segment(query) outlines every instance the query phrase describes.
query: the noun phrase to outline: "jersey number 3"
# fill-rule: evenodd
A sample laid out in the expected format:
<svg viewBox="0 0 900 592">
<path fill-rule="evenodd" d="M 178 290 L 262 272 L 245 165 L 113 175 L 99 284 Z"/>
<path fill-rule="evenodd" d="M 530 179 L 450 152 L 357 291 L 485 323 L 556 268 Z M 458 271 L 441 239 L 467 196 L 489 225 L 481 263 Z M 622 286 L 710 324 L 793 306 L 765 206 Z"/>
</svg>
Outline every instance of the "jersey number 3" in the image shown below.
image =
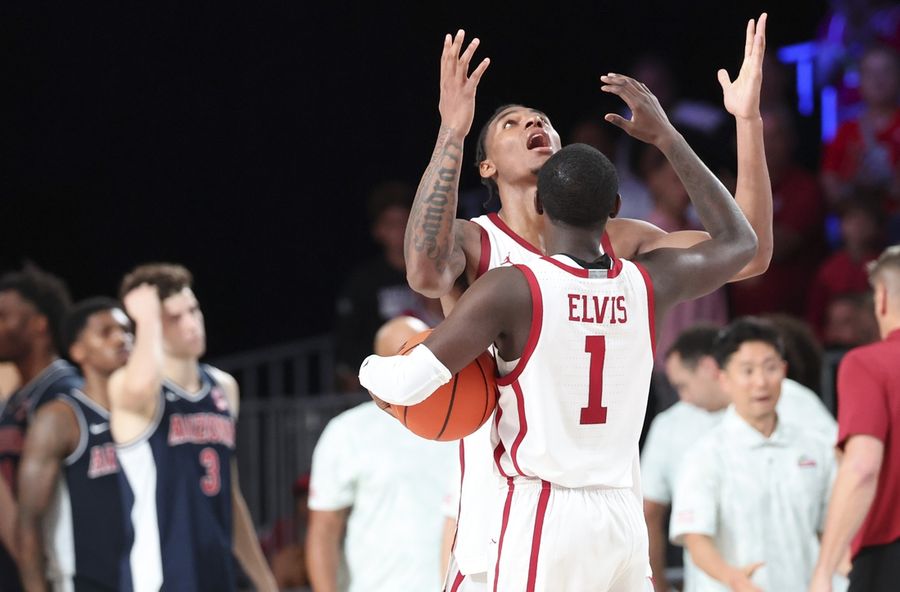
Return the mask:
<svg viewBox="0 0 900 592">
<path fill-rule="evenodd" d="M 590 354 L 588 405 L 581 409 L 580 424 L 584 425 L 599 424 L 605 424 L 607 420 L 607 407 L 602 405 L 603 385 L 603 371 L 606 351 L 605 336 L 586 336 L 585 352 Z"/>
<path fill-rule="evenodd" d="M 214 496 L 218 494 L 221 488 L 221 481 L 219 456 L 216 450 L 210 447 L 206 447 L 200 451 L 199 458 L 199 462 L 206 472 L 200 480 L 200 486 L 203 493 L 208 496 Z"/>
</svg>

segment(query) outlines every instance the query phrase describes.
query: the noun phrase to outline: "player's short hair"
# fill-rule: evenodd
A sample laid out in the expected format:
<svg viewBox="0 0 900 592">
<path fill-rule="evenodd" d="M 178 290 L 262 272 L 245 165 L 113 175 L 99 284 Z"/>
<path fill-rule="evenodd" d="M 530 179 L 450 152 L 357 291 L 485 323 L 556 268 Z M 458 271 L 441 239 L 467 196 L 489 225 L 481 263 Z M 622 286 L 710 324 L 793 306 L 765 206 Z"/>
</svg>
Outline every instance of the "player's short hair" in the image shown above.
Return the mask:
<svg viewBox="0 0 900 592">
<path fill-rule="evenodd" d="M 388 181 L 379 184 L 373 189 L 368 198 L 367 203 L 367 209 L 370 222 L 374 224 L 384 212 L 392 207 L 399 207 L 410 211 L 415 195 L 415 189 L 407 183 L 402 181 Z"/>
<path fill-rule="evenodd" d="M 715 350 L 715 344 L 719 331 L 719 327 L 706 324 L 700 324 L 692 327 L 682 332 L 671 346 L 666 353 L 667 358 L 677 353 L 683 365 L 690 370 L 695 370 L 700 360 L 704 357 L 708 356 L 712 357 Z"/>
<path fill-rule="evenodd" d="M 160 300 L 164 300 L 169 297 L 180 292 L 185 288 L 192 288 L 193 278 L 191 272 L 181 265 L 170 263 L 151 263 L 138 266 L 125 276 L 121 283 L 119 293 L 122 300 L 132 290 L 145 283 L 157 287 Z"/>
<path fill-rule="evenodd" d="M 502 112 L 512 108 L 524 108 L 524 106 L 513 103 L 499 106 L 481 128 L 477 139 L 475 153 L 475 168 L 479 169 L 482 162 L 487 159 L 486 144 L 487 135 L 491 126 Z M 482 184 L 488 189 L 489 195 L 488 201 L 498 194 L 498 187 L 494 178 L 486 178 L 479 175 Z"/>
<path fill-rule="evenodd" d="M 891 270 L 900 276 L 900 245 L 894 245 L 885 249 L 877 259 L 869 263 L 867 267 L 870 283 L 874 284 L 881 276 L 884 273 Z"/>
<path fill-rule="evenodd" d="M 618 192 L 618 179 L 614 165 L 598 150 L 585 144 L 570 144 L 549 158 L 538 173 L 538 194 L 548 218 L 574 227 L 590 228 L 606 222 L 613 210 Z"/>
<path fill-rule="evenodd" d="M 37 309 L 39 313 L 47 318 L 49 331 L 53 345 L 57 352 L 62 351 L 61 326 L 71 304 L 69 291 L 64 281 L 58 277 L 41 269 L 35 265 L 30 263 L 25 265 L 21 271 L 10 272 L 0 277 L 0 292 L 13 291 L 17 292 L 21 298 L 29 302 Z"/>
<path fill-rule="evenodd" d="M 720 368 L 724 368 L 733 354 L 737 352 L 744 343 L 751 342 L 760 342 L 765 343 L 773 347 L 781 358 L 785 359 L 785 348 L 783 340 L 777 329 L 770 322 L 757 317 L 746 316 L 737 319 L 719 331 L 714 347 L 714 356 Z"/>
<path fill-rule="evenodd" d="M 63 323 L 62 336 L 62 344 L 63 348 L 60 353 L 68 359 L 70 349 L 82 334 L 91 316 L 98 313 L 122 308 L 119 302 L 109 297 L 93 297 L 81 301 L 72 306 Z"/>
</svg>

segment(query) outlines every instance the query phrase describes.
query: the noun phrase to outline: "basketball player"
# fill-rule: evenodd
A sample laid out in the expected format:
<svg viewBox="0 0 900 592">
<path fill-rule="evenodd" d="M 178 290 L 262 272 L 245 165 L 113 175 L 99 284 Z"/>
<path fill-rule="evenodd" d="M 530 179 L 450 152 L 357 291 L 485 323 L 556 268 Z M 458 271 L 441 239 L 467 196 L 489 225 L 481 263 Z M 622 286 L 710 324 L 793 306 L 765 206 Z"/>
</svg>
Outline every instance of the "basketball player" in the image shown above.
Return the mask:
<svg viewBox="0 0 900 592">
<path fill-rule="evenodd" d="M 182 266 L 170 264 L 150 264 L 137 267 L 123 279 L 121 290 L 126 309 L 136 325 L 134 350 L 129 362 L 109 379 L 110 425 L 127 485 L 125 510 L 131 515 L 133 532 L 126 540 L 125 578 L 135 592 L 146 590 L 226 591 L 235 589 L 234 553 L 257 590 L 276 591 L 276 585 L 258 543 L 251 519 L 239 487 L 234 454 L 235 423 L 238 410 L 238 387 L 232 376 L 198 361 L 205 351 L 205 331 L 202 312 L 191 288 L 193 276 Z"/>
<path fill-rule="evenodd" d="M 0 413 L 0 540 L 0 592 L 20 590 L 18 571 L 12 557 L 16 556 L 14 525 L 18 511 L 15 500 L 16 478 L 27 425 L 34 410 L 60 393 L 68 392 L 80 383 L 76 369 L 58 357 L 60 326 L 70 302 L 67 288 L 60 279 L 33 266 L 27 266 L 22 271 L 9 273 L 0 278 L 0 362 L 13 362 L 18 372 L 22 386 L 8 398 Z"/>
<path fill-rule="evenodd" d="M 110 434 L 107 385 L 111 374 L 126 363 L 132 342 L 131 323 L 116 301 L 108 298 L 92 298 L 75 305 L 64 323 L 63 347 L 84 375 L 84 386 L 59 395 L 38 410 L 28 429 L 19 474 L 19 520 L 18 524 L 19 562 L 23 584 L 28 592 L 79 590 L 118 590 L 120 586 L 119 560 L 125 537 L 125 517 L 122 506 L 115 446 Z"/>
<path fill-rule="evenodd" d="M 500 196 L 500 215 L 487 215 L 469 221 L 453 219 L 457 204 L 457 186 L 462 163 L 462 145 L 473 121 L 475 90 L 489 62 L 485 58 L 468 77 L 469 63 L 479 43 L 476 38 L 460 56 L 465 34 L 460 30 L 454 38 L 445 38 L 441 67 L 440 108 L 442 123 L 432 158 L 422 177 L 407 228 L 405 251 L 408 281 L 413 289 L 428 297 L 441 297 L 446 314 L 466 286 L 489 269 L 526 262 L 545 253 L 544 218 L 531 208 L 539 168 L 560 146 L 559 136 L 544 113 L 519 105 L 502 106 L 486 123 L 479 136 L 475 160 L 484 183 Z M 760 16 L 758 28 L 752 20 L 747 25 L 744 62 L 739 75 L 732 84 L 724 70 L 719 71 L 725 106 L 737 119 L 738 173 L 736 200 L 757 233 L 760 246 L 754 259 L 733 278 L 752 277 L 766 270 L 772 251 L 772 194 L 764 155 L 759 100 L 765 39 L 766 15 Z M 486 578 L 485 500 L 490 496 L 491 457 L 487 426 L 461 441 L 462 478 L 459 518 L 448 589 L 452 592 L 482 589 Z M 667 234 L 648 223 L 632 220 L 611 219 L 602 238 L 604 252 L 626 258 L 661 247 L 688 247 L 708 238 L 707 234 L 690 231 Z M 626 103 L 634 115 L 630 123 L 611 113 L 606 119 L 640 140 L 648 139 L 647 131 L 661 126 L 665 117 L 646 90 Z M 636 492 L 639 496 L 639 459 L 635 448 L 633 462 Z M 617 87 L 605 76 L 603 90 L 616 94 Z M 464 577 L 456 587 L 455 570 Z"/>
<path fill-rule="evenodd" d="M 656 326 L 673 304 L 711 292 L 729 280 L 753 258 L 757 245 L 755 234 L 726 189 L 702 163 L 679 134 L 670 127 L 652 138 L 666 149 L 712 238 L 687 249 L 659 249 L 628 262 L 604 253 L 599 242 L 608 219 L 620 206 L 615 168 L 598 150 L 581 144 L 567 145 L 541 167 L 533 209 L 547 215 L 544 236 L 549 257 L 535 258 L 525 264 L 492 270 L 468 290 L 449 316 L 424 343 L 405 356 L 369 357 L 361 368 L 360 383 L 386 402 L 407 405 L 423 400 L 492 344 L 497 348 L 500 396 L 492 433 L 496 471 L 507 480 L 505 504 L 491 531 L 491 565 L 488 583 L 496 591 L 640 591 L 647 583 L 647 532 L 639 500 L 633 495 L 633 454 L 637 447 L 648 398 Z M 631 101 L 647 92 L 637 81 L 617 74 L 606 84 Z"/>
</svg>

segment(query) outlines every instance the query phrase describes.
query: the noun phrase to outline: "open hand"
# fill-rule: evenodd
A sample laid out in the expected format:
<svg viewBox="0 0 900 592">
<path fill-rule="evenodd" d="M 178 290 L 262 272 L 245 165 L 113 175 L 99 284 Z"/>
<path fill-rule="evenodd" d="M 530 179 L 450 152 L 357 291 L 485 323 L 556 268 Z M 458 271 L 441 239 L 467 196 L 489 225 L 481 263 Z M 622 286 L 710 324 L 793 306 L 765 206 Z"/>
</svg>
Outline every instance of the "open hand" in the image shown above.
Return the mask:
<svg viewBox="0 0 900 592">
<path fill-rule="evenodd" d="M 765 50 L 765 34 L 767 18 L 767 14 L 763 13 L 756 24 L 752 18 L 748 21 L 746 33 L 744 61 L 736 79 L 732 83 L 726 70 L 720 69 L 717 74 L 719 82 L 723 90 L 723 99 L 726 110 L 737 118 L 760 118 L 760 92 L 762 80 L 762 69 Z"/>
<path fill-rule="evenodd" d="M 611 73 L 600 78 L 604 83 L 600 90 L 619 96 L 626 104 L 631 111 L 632 115 L 631 119 L 626 119 L 617 114 L 610 113 L 605 116 L 605 120 L 625 130 L 629 135 L 647 143 L 659 146 L 660 142 L 671 137 L 676 133 L 674 128 L 669 121 L 657 98 L 650 91 L 646 85 L 625 75 Z"/>
<path fill-rule="evenodd" d="M 473 122 L 475 106 L 475 95 L 478 83 L 490 62 L 489 57 L 482 60 L 472 73 L 468 74 L 471 59 L 480 42 L 478 38 L 473 39 L 463 53 L 460 55 L 466 33 L 460 29 L 453 38 L 448 33 L 445 37 L 441 61 L 440 94 L 439 109 L 443 125 L 463 135 L 468 133 Z"/>
</svg>

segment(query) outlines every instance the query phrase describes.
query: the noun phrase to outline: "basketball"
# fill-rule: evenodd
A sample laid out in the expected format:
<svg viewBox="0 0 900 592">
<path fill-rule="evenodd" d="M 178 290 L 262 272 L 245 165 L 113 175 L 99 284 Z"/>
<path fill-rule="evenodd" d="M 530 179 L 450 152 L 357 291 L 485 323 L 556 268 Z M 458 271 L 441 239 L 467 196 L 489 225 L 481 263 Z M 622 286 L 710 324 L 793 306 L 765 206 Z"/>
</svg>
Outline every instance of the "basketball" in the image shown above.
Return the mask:
<svg viewBox="0 0 900 592">
<path fill-rule="evenodd" d="M 447 441 L 458 440 L 474 432 L 485 423 L 494 411 L 498 395 L 495 379 L 495 363 L 489 352 L 483 352 L 479 357 L 452 377 L 450 381 L 425 400 L 412 406 L 390 405 L 390 411 L 404 426 L 417 435 L 430 440 Z M 410 338 L 402 347 L 399 353 L 406 354 L 430 335 L 430 329 Z"/>
</svg>

